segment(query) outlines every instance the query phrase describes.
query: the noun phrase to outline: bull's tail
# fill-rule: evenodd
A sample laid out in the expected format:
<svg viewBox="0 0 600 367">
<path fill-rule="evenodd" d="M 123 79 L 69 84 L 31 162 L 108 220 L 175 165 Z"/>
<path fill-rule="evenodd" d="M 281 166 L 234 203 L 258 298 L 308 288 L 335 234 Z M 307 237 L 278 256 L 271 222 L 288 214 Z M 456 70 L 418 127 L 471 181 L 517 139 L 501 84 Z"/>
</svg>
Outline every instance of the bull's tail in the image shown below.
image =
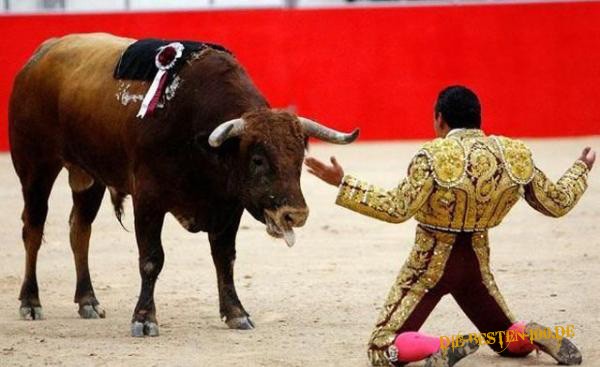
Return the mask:
<svg viewBox="0 0 600 367">
<path fill-rule="evenodd" d="M 122 221 L 123 213 L 124 213 L 123 204 L 127 196 L 127 194 L 118 191 L 112 188 L 109 189 L 111 199 L 114 209 L 116 217 L 122 227 L 125 231 L 130 232 L 124 225 Z"/>
</svg>

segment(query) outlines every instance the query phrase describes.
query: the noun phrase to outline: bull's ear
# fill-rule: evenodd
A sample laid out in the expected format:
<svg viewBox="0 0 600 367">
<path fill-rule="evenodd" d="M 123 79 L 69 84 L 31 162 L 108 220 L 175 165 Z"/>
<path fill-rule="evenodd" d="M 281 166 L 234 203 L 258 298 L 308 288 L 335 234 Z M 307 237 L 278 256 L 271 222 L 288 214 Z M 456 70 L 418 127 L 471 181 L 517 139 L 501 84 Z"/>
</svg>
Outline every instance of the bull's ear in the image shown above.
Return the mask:
<svg viewBox="0 0 600 367">
<path fill-rule="evenodd" d="M 191 142 L 194 148 L 198 149 L 207 150 L 211 149 L 211 148 L 208 142 L 208 138 L 209 134 L 207 133 L 198 133 L 192 138 L 192 142 Z"/>
<path fill-rule="evenodd" d="M 190 146 L 189 153 L 193 158 L 202 160 L 212 165 L 218 166 L 223 164 L 221 159 L 222 155 L 222 149 L 215 149 L 209 145 L 208 140 L 209 133 L 199 133 L 191 138 L 189 145 Z"/>
<path fill-rule="evenodd" d="M 218 147 L 212 147 L 209 142 L 210 132 L 200 132 L 195 135 L 192 139 L 192 145 L 196 151 L 202 152 L 202 154 L 214 156 L 216 154 L 225 154 L 228 152 L 237 151 L 239 144 L 235 142 L 240 140 L 237 138 L 233 138 L 229 139 L 222 144 Z"/>
<path fill-rule="evenodd" d="M 304 141 L 304 147 L 306 152 L 310 151 L 309 150 L 309 136 L 305 136 Z"/>
</svg>

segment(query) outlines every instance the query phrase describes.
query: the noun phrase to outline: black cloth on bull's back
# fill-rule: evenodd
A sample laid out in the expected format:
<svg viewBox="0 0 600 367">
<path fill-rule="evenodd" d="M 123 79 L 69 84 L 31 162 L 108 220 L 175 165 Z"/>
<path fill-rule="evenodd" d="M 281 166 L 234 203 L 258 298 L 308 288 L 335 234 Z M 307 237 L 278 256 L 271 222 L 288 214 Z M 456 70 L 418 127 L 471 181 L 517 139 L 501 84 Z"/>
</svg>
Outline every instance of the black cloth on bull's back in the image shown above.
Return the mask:
<svg viewBox="0 0 600 367">
<path fill-rule="evenodd" d="M 182 56 L 168 73 L 177 72 L 191 54 L 202 50 L 206 48 L 212 48 L 216 50 L 222 51 L 232 54 L 229 50 L 217 44 L 193 41 L 170 40 L 152 39 L 143 39 L 135 42 L 130 45 L 121 56 L 115 68 L 113 76 L 117 79 L 139 80 L 152 81 L 159 69 L 155 66 L 155 59 L 159 48 L 174 42 L 180 42 L 184 47 Z"/>
</svg>

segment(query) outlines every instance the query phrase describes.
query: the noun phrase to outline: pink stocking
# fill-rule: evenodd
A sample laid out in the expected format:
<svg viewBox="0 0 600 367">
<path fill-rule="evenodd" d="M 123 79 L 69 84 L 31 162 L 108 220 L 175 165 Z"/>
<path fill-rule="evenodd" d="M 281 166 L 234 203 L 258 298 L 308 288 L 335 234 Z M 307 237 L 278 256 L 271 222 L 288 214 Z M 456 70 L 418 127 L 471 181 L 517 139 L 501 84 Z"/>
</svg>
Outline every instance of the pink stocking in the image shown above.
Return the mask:
<svg viewBox="0 0 600 367">
<path fill-rule="evenodd" d="M 422 360 L 428 357 L 440 349 L 440 338 L 417 332 L 403 332 L 397 336 L 394 342 L 398 355 L 398 361 L 403 362 L 410 362 Z"/>
<path fill-rule="evenodd" d="M 514 333 L 513 341 L 509 342 L 507 346 L 507 350 L 512 354 L 521 356 L 529 354 L 532 351 L 536 349 L 533 343 L 526 337 L 521 337 L 525 332 L 525 323 L 523 320 L 512 325 L 508 330 L 516 332 Z"/>
</svg>

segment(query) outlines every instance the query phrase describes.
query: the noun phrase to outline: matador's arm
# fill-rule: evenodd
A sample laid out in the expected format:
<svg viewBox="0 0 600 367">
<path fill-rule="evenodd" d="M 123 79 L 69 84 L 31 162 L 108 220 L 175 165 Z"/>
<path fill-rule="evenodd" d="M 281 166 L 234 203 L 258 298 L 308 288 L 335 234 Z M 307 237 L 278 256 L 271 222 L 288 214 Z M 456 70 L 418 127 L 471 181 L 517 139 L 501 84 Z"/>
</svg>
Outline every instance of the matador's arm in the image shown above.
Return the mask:
<svg viewBox="0 0 600 367">
<path fill-rule="evenodd" d="M 381 220 L 393 223 L 401 223 L 412 217 L 425 202 L 432 191 L 434 181 L 429 160 L 422 152 L 412 160 L 408 170 L 408 176 L 394 189 L 388 191 L 365 182 L 348 175 L 343 178 L 337 198 L 336 204 L 368 216 Z"/>
<path fill-rule="evenodd" d="M 524 198 L 534 209 L 546 215 L 554 217 L 560 217 L 566 214 L 574 207 L 585 191 L 587 187 L 588 166 L 582 160 L 577 160 L 563 175 L 556 184 L 549 180 L 543 172 L 536 167 L 534 176 L 530 183 L 525 185 Z"/>
</svg>

